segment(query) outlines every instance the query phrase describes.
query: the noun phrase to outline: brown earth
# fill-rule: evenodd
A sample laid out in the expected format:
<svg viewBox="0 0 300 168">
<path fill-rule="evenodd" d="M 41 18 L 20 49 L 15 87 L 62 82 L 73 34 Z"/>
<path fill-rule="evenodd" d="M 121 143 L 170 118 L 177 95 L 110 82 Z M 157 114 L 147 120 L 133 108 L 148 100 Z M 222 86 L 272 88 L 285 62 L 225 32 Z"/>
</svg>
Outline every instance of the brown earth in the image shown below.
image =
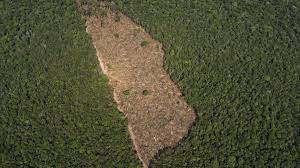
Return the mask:
<svg viewBox="0 0 300 168">
<path fill-rule="evenodd" d="M 145 168 L 149 166 L 151 159 L 163 148 L 176 146 L 181 139 L 187 134 L 188 130 L 195 119 L 195 114 L 182 97 L 180 92 L 163 68 L 163 59 L 164 53 L 162 49 L 162 45 L 157 41 L 153 40 L 141 27 L 137 25 L 124 15 L 119 14 L 117 15 L 109 11 L 106 17 L 88 17 L 86 22 L 87 32 L 91 35 L 100 63 L 102 70 L 108 77 L 111 85 L 114 90 L 114 98 L 117 103 L 119 110 L 123 112 L 128 119 L 128 128 L 136 151 Z"/>
</svg>

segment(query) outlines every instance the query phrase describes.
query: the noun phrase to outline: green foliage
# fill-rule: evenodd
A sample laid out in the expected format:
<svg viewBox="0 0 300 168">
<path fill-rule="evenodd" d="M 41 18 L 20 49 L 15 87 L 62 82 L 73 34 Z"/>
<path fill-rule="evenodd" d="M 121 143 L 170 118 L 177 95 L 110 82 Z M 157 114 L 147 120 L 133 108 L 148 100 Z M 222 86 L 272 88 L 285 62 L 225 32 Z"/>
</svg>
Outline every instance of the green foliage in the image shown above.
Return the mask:
<svg viewBox="0 0 300 168">
<path fill-rule="evenodd" d="M 145 47 L 150 43 L 148 41 L 145 41 L 141 42 L 141 47 Z"/>
<path fill-rule="evenodd" d="M 130 95 L 130 90 L 127 90 L 123 91 L 123 94 L 126 96 Z"/>
<path fill-rule="evenodd" d="M 143 90 L 143 95 L 145 96 L 149 95 L 149 91 L 147 90 Z"/>
<path fill-rule="evenodd" d="M 1 18 L 0 29 L 0 53 L 1 57 L 0 68 L 0 167 L 107 167 L 136 167 L 140 165 L 132 149 L 131 141 L 127 132 L 127 122 L 112 102 L 111 91 L 107 85 L 108 79 L 97 71 L 99 66 L 91 40 L 85 32 L 85 27 L 83 18 L 77 11 L 73 0 L 33 0 L 14 1 L 5 0 L 0 3 L 0 14 Z"/>
<path fill-rule="evenodd" d="M 141 47 L 144 47 L 148 45 L 150 43 L 147 41 L 142 41 L 141 43 Z"/>
<path fill-rule="evenodd" d="M 127 1 L 113 0 L 114 4 L 124 13 L 140 24 L 156 39 L 163 43 L 166 55 L 165 68 L 181 89 L 187 100 L 197 112 L 198 118 L 189 135 L 175 150 L 170 149 L 163 152 L 158 159 L 153 163 L 153 167 L 296 167 L 296 162 L 299 157 L 299 89 L 300 9 L 299 0 L 282 1 L 236 0 L 221 1 L 197 0 L 133 0 Z"/>
</svg>

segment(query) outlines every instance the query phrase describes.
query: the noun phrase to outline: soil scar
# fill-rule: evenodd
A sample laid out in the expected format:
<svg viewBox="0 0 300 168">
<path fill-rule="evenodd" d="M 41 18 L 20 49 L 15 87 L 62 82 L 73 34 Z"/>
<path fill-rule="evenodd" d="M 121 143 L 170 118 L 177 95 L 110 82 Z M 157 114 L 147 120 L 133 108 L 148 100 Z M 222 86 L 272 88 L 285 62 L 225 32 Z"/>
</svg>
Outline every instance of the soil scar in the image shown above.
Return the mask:
<svg viewBox="0 0 300 168">
<path fill-rule="evenodd" d="M 194 111 L 185 101 L 181 95 L 180 91 L 172 81 L 163 68 L 163 58 L 164 54 L 161 44 L 153 39 L 139 26 L 134 23 L 126 16 L 119 14 L 115 14 L 109 11 L 107 17 L 100 18 L 96 17 L 88 17 L 86 23 L 87 31 L 91 36 L 103 71 L 109 78 L 109 84 L 114 88 L 114 98 L 118 105 L 118 109 L 124 113 L 128 119 L 128 128 L 136 151 L 139 158 L 145 167 L 149 167 L 150 162 L 159 150 L 168 147 L 175 147 L 182 138 L 187 134 L 188 130 L 196 117 Z M 115 20 L 117 16 L 119 21 Z"/>
</svg>

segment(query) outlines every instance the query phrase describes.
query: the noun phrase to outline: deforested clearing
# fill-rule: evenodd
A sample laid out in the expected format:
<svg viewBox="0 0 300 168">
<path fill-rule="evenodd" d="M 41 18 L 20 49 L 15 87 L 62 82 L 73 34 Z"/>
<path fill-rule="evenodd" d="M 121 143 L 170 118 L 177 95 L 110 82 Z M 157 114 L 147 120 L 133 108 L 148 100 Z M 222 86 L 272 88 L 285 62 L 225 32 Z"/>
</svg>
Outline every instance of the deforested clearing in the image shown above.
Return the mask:
<svg viewBox="0 0 300 168">
<path fill-rule="evenodd" d="M 144 167 L 148 167 L 150 162 L 158 152 L 158 151 L 167 147 L 174 147 L 187 133 L 192 123 L 195 119 L 195 114 L 192 109 L 184 100 L 179 90 L 169 77 L 163 67 L 163 59 L 164 53 L 162 49 L 162 45 L 157 41 L 153 40 L 142 28 L 134 23 L 126 16 L 108 11 L 106 17 L 87 17 L 87 32 L 91 34 L 100 64 L 103 71 L 108 77 L 114 93 L 114 98 L 118 105 L 118 109 L 124 113 L 128 119 L 128 126 L 131 137 L 139 158 L 143 162 Z M 118 22 L 114 19 L 119 16 Z"/>
</svg>

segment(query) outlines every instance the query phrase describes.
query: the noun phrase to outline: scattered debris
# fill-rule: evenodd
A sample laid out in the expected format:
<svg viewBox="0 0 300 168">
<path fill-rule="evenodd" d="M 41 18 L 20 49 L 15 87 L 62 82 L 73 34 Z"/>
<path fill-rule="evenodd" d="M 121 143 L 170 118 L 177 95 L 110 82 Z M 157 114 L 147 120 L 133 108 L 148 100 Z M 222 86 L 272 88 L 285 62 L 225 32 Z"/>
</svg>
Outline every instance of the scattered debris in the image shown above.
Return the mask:
<svg viewBox="0 0 300 168">
<path fill-rule="evenodd" d="M 109 10 L 106 17 L 87 17 L 87 31 L 92 37 L 103 72 L 107 75 L 114 90 L 114 98 L 117 103 L 119 110 L 123 112 L 128 119 L 128 128 L 136 150 L 139 157 L 145 167 L 149 167 L 150 162 L 159 150 L 168 147 L 175 147 L 178 143 L 187 133 L 196 116 L 192 108 L 190 108 L 181 95 L 179 90 L 170 78 L 163 68 L 163 59 L 164 53 L 162 49 L 162 45 L 157 41 L 153 40 L 142 28 L 134 23 L 127 17 L 121 14 L 115 14 Z"/>
</svg>

